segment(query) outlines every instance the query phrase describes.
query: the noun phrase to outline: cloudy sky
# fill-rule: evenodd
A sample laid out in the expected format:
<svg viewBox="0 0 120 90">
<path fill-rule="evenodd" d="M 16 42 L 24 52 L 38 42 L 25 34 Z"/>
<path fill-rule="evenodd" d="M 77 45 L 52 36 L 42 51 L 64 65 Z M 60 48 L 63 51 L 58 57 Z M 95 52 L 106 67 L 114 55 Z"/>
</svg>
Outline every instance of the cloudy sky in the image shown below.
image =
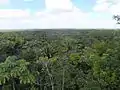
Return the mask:
<svg viewBox="0 0 120 90">
<path fill-rule="evenodd" d="M 120 14 L 120 0 L 0 0 L 0 29 L 17 29 L 36 28 L 78 28 L 120 28 L 120 26 L 118 25 L 116 25 L 116 21 L 112 19 L 112 16 L 115 14 Z"/>
</svg>

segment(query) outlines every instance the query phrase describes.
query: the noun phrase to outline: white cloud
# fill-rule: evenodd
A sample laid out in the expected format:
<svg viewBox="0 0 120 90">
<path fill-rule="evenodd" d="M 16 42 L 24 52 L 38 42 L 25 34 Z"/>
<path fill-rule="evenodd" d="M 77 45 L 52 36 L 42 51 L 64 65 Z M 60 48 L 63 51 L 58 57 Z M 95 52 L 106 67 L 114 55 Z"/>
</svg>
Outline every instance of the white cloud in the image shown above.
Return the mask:
<svg viewBox="0 0 120 90">
<path fill-rule="evenodd" d="M 0 5 L 5 5 L 9 4 L 9 0 L 0 0 Z"/>
<path fill-rule="evenodd" d="M 29 16 L 29 12 L 26 10 L 22 10 L 18 9 L 14 10 L 16 9 L 0 9 L 0 18 L 11 18 L 15 17 L 13 18 L 18 17 L 28 17 Z"/>
<path fill-rule="evenodd" d="M 48 9 L 52 10 L 50 9 L 54 10 L 52 9 L 58 9 L 71 10 L 73 7 L 72 2 L 69 0 L 45 0 L 45 4 L 47 9 L 50 10 Z"/>
<path fill-rule="evenodd" d="M 70 0 L 46 0 L 46 6 L 47 8 L 45 10 L 37 12 L 31 15 L 29 10 L 0 10 L 0 28 L 24 28 L 22 29 L 29 28 L 115 28 L 115 21 L 111 19 L 113 18 L 106 16 L 108 15 L 103 14 L 103 15 L 98 13 L 98 14 L 94 12 L 95 13 L 89 12 L 87 13 L 82 11 L 74 6 Z M 103 0 L 96 3 L 101 3 L 105 1 L 106 0 Z"/>
<path fill-rule="evenodd" d="M 69 11 L 73 10 L 71 11 L 75 10 L 78 11 L 79 9 L 74 6 L 76 5 L 72 5 L 74 4 L 70 1 L 72 0 L 45 0 L 45 5 L 47 10 L 52 11 L 59 11 L 60 10 Z"/>
<path fill-rule="evenodd" d="M 106 12 L 112 14 L 120 14 L 120 9 L 119 11 L 120 5 L 120 0 L 96 0 L 96 4 L 94 8 L 93 9 L 94 11 L 101 12 Z"/>
<path fill-rule="evenodd" d="M 115 28 L 115 21 L 110 17 L 107 18 L 100 15 L 94 15 L 94 13 L 90 13 L 74 12 L 75 13 L 71 12 L 63 12 L 65 13 L 57 14 L 52 14 L 52 13 L 49 15 L 48 16 L 37 19 L 37 21 L 38 22 L 33 24 L 35 25 L 32 26 L 39 27 L 37 26 L 42 26 L 42 28 Z M 39 22 L 39 24 L 37 24 L 37 23 Z M 94 17 L 95 16 L 97 17 Z"/>
<path fill-rule="evenodd" d="M 109 11 L 109 3 L 104 2 L 104 3 L 97 4 L 94 8 L 95 11 L 104 12 Z"/>
<path fill-rule="evenodd" d="M 4 28 L 24 28 L 22 29 L 29 28 L 42 28 L 40 29 L 45 28 L 115 28 L 115 22 L 110 18 L 106 18 L 99 15 L 94 15 L 96 16 L 95 18 L 93 13 L 89 13 L 73 12 L 75 13 L 71 12 L 65 12 L 57 14 L 44 12 L 45 13 L 41 12 L 37 12 L 40 14 L 38 15 L 33 15 L 32 17 L 32 15 L 26 18 L 19 18 L 21 17 L 17 18 L 9 19 L 10 20 L 6 19 L 7 20 L 3 19 L 2 22 L 0 19 L 0 29 L 1 27 Z M 1 24 L 2 23 L 4 24 Z"/>
</svg>

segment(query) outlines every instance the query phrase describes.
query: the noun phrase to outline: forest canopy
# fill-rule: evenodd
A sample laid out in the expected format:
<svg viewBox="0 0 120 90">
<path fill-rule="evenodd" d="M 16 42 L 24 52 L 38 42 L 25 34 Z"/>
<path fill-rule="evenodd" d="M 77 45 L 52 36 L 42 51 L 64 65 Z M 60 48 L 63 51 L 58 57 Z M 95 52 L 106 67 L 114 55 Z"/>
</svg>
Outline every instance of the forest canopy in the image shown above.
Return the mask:
<svg viewBox="0 0 120 90">
<path fill-rule="evenodd" d="M 120 88 L 120 31 L 118 30 L 49 30 L 45 30 L 43 31 L 31 31 L 9 32 L 1 32 L 0 35 L 0 89 L 3 90 L 119 90 Z"/>
</svg>

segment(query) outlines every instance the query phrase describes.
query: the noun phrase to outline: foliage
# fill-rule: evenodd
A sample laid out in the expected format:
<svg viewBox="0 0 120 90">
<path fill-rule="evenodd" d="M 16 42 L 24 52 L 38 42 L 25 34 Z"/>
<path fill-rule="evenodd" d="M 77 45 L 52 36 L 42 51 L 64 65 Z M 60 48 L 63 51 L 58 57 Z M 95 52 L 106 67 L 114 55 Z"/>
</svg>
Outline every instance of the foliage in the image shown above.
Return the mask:
<svg viewBox="0 0 120 90">
<path fill-rule="evenodd" d="M 64 31 L 60 30 L 56 31 L 52 30 L 53 31 L 44 30 L 46 31 L 34 31 L 8 32 L 0 33 L 0 84 L 3 89 L 4 90 L 8 90 L 6 89 L 11 88 L 13 90 L 69 90 L 119 90 L 120 88 L 120 35 L 120 31 L 118 30 L 84 30 L 78 31 L 72 30 L 70 31 L 66 30 Z M 118 17 L 113 17 L 116 18 Z"/>
</svg>

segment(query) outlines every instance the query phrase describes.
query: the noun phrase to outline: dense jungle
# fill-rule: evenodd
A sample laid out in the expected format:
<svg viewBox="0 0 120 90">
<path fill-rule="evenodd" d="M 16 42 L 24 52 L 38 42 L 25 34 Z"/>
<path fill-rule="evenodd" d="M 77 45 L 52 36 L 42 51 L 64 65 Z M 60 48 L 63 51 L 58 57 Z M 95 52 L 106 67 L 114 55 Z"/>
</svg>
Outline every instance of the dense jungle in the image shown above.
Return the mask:
<svg viewBox="0 0 120 90">
<path fill-rule="evenodd" d="M 1 32 L 0 35 L 0 90 L 120 90 L 120 31 L 118 30 L 97 30 L 93 29 L 95 30 L 32 30 L 5 32 Z"/>
</svg>

